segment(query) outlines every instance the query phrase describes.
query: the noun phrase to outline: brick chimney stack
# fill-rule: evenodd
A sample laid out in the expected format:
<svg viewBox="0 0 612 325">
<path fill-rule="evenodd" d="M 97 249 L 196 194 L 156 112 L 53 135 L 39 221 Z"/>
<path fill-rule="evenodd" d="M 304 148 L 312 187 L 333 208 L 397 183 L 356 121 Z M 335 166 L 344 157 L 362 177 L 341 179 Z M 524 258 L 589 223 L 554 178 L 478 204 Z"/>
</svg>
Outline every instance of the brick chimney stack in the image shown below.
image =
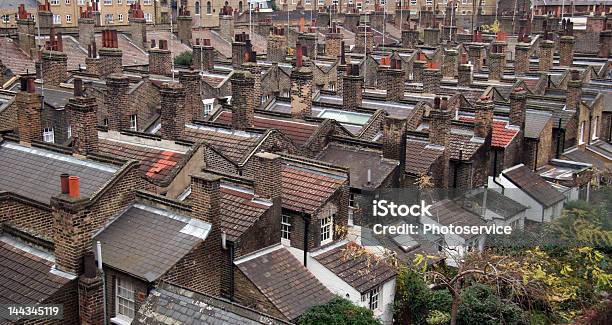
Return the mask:
<svg viewBox="0 0 612 325">
<path fill-rule="evenodd" d="M 423 70 L 423 92 L 430 94 L 435 94 L 439 92 L 442 78 L 442 74 L 439 68 L 437 63 L 433 62 L 429 62 L 427 68 Z"/>
<path fill-rule="evenodd" d="M 458 77 L 457 79 L 459 88 L 460 87 L 470 87 L 473 81 L 472 66 L 472 65 L 468 63 L 467 54 L 463 53 L 461 57 L 461 61 L 458 67 Z"/>
<path fill-rule="evenodd" d="M 184 117 L 184 122 L 190 122 L 194 119 L 199 119 L 203 117 L 202 106 L 202 99 L 200 89 L 201 78 L 198 72 L 194 70 L 188 71 L 179 71 L 179 82 L 184 86 L 184 104 L 185 110 L 181 113 Z"/>
<path fill-rule="evenodd" d="M 168 40 L 159 40 L 158 42 L 159 48 L 154 48 L 152 47 L 149 51 L 149 73 L 157 75 L 172 75 L 172 56 L 171 52 L 168 48 Z"/>
<path fill-rule="evenodd" d="M 40 30 L 41 34 L 44 33 L 46 34 L 49 33 L 51 27 L 53 27 L 53 14 L 51 11 L 51 6 L 48 0 L 45 0 L 45 3 L 39 4 L 38 9 L 38 23 Z"/>
<path fill-rule="evenodd" d="M 253 98 L 255 81 L 251 73 L 247 71 L 236 70 L 231 77 L 232 97 L 231 101 L 232 109 L 232 127 L 238 130 L 242 130 L 253 127 L 254 115 L 254 100 Z"/>
<path fill-rule="evenodd" d="M 303 119 L 306 117 L 311 117 L 312 113 L 313 75 L 312 70 L 308 67 L 303 66 L 302 50 L 303 50 L 302 46 L 298 43 L 296 46 L 297 49 L 296 66 L 291 72 L 291 89 L 290 93 L 291 101 L 291 112 L 293 117 Z"/>
<path fill-rule="evenodd" d="M 503 72 L 505 68 L 506 62 L 506 54 L 503 49 L 503 46 L 499 44 L 493 43 L 491 48 L 491 52 L 489 55 L 489 60 L 488 64 L 489 70 L 489 80 L 499 81 L 503 79 Z"/>
<path fill-rule="evenodd" d="M 66 108 L 69 113 L 70 119 L 70 124 L 73 141 L 73 150 L 75 154 L 84 156 L 98 150 L 97 113 L 97 106 L 96 99 L 92 97 L 84 97 L 81 79 L 77 78 L 74 81 L 74 98 L 70 98 Z"/>
<path fill-rule="evenodd" d="M 93 8 L 91 7 L 89 1 L 84 11 L 82 7 L 80 7 L 80 14 L 78 20 L 79 43 L 84 47 L 89 46 L 94 40 L 95 28 L 95 21 L 93 13 Z"/>
<path fill-rule="evenodd" d="M 401 59 L 393 58 L 386 58 L 389 64 L 384 66 L 379 66 L 379 80 L 378 84 L 380 88 L 386 90 L 386 99 L 390 101 L 398 101 L 404 97 L 404 80 L 403 82 L 404 73 L 401 66 Z"/>
<path fill-rule="evenodd" d="M 571 70 L 570 75 L 571 73 L 571 79 L 569 80 L 567 85 L 566 104 L 567 109 L 574 109 L 578 110 L 580 109 L 579 105 L 581 101 L 582 89 L 583 83 L 580 77 L 580 74 L 578 70 Z"/>
<path fill-rule="evenodd" d="M 42 141 L 42 99 L 40 95 L 36 93 L 34 82 L 34 77 L 22 76 L 20 80 L 21 84 L 21 89 L 17 94 L 15 100 L 18 111 L 18 130 L 20 141 L 21 143 L 30 144 L 34 140 Z"/>
<path fill-rule="evenodd" d="M 419 43 L 419 31 L 416 29 L 407 28 L 403 30 L 402 31 L 402 36 L 401 34 L 402 40 L 402 47 L 410 49 L 414 49 Z"/>
<path fill-rule="evenodd" d="M 257 161 L 257 166 L 254 177 L 255 180 L 254 185 L 254 191 L 256 196 L 259 197 L 272 200 L 281 197 L 282 188 L 281 183 L 277 180 L 282 171 L 282 164 L 281 157 L 276 154 L 265 152 L 255 153 Z"/>
<path fill-rule="evenodd" d="M 358 108 L 362 106 L 363 92 L 363 83 L 364 81 L 362 76 L 360 76 L 359 65 L 357 64 L 348 64 L 347 67 L 346 74 L 343 78 L 343 108 L 350 111 Z"/>
<path fill-rule="evenodd" d="M 108 130 L 120 131 L 124 129 L 128 129 L 130 126 L 130 113 L 128 110 L 128 98 L 129 78 L 121 74 L 110 74 L 106 80 L 107 92 L 104 98 L 108 116 Z"/>
<path fill-rule="evenodd" d="M 280 62 L 285 61 L 287 54 L 286 50 L 287 46 L 285 31 L 283 27 L 273 27 L 271 35 L 268 36 L 267 43 L 267 57 L 268 61 L 275 62 Z"/>
<path fill-rule="evenodd" d="M 440 37 L 440 29 L 437 27 L 433 27 L 428 26 L 428 27 L 424 29 L 424 44 L 427 46 L 431 46 L 435 47 L 438 46 Z"/>
<path fill-rule="evenodd" d="M 32 58 L 36 50 L 36 44 L 35 40 L 36 30 L 36 24 L 31 14 L 26 11 L 24 4 L 20 4 L 18 8 L 17 18 L 17 22 L 18 44 L 20 49 Z"/>
<path fill-rule="evenodd" d="M 448 109 L 447 100 L 439 97 L 434 97 L 434 107 L 430 112 L 429 142 L 432 144 L 444 147 L 443 158 L 443 163 L 441 164 L 439 173 L 434 173 L 434 177 L 436 177 L 436 184 L 440 184 L 441 188 L 448 188 L 448 182 L 450 154 L 450 144 L 452 112 Z"/>
<path fill-rule="evenodd" d="M 559 44 L 559 52 L 560 58 L 559 60 L 560 66 L 568 67 L 572 65 L 573 61 L 575 41 L 575 37 L 573 35 L 573 23 L 568 19 L 564 19 L 562 22 L 563 36 L 560 37 Z"/>
<path fill-rule="evenodd" d="M 612 30 L 605 30 L 601 32 L 600 31 L 599 40 L 599 48 L 598 57 L 604 58 L 608 58 L 610 54 L 610 50 L 612 46 Z"/>
<path fill-rule="evenodd" d="M 261 83 L 261 77 L 262 75 L 261 70 L 261 66 L 258 65 L 256 59 L 256 54 L 253 50 L 245 54 L 245 58 L 241 68 L 246 71 L 250 73 L 253 78 L 254 86 L 251 100 L 253 101 L 253 105 L 254 109 L 258 109 L 261 105 L 261 99 L 262 97 L 261 92 L 262 88 Z"/>
<path fill-rule="evenodd" d="M 515 73 L 518 75 L 524 75 L 529 72 L 530 62 L 529 62 L 531 47 L 529 43 L 519 43 L 515 45 Z"/>
<path fill-rule="evenodd" d="M 210 270 L 220 270 L 224 267 L 222 261 L 225 260 L 222 248 L 222 239 L 221 216 L 220 206 L 221 194 L 220 187 L 221 177 L 208 173 L 199 173 L 191 176 L 191 217 L 211 224 L 211 228 L 207 237 L 204 245 Z M 221 291 L 221 272 L 216 271 L 207 273 L 207 284 L 206 293 L 219 295 Z"/>
<path fill-rule="evenodd" d="M 241 67 L 244 62 L 248 62 L 253 52 L 252 49 L 252 45 L 249 36 L 249 34 L 244 33 L 235 35 L 235 39 L 232 43 L 232 66 L 236 69 Z"/>
<path fill-rule="evenodd" d="M 129 14 L 129 29 L 131 34 L 131 38 L 132 42 L 140 48 L 146 50 L 148 46 L 147 39 L 146 26 L 146 22 L 143 11 L 141 7 L 140 2 L 136 2 L 130 5 Z"/>
<path fill-rule="evenodd" d="M 383 157 L 385 158 L 399 161 L 401 174 L 403 174 L 406 161 L 406 127 L 407 123 L 406 119 L 403 119 L 389 116 L 385 116 L 383 123 L 383 133 L 382 137 L 383 147 Z"/>
<path fill-rule="evenodd" d="M 67 79 L 67 55 L 62 52 L 62 34 L 56 35 L 55 28 L 51 28 L 50 39 L 45 45 L 45 50 L 42 51 L 41 56 L 41 65 L 42 77 L 45 87 L 57 87 Z"/>
<path fill-rule="evenodd" d="M 473 70 L 475 74 L 481 71 L 483 64 L 483 59 L 484 45 L 482 44 L 471 44 L 468 48 L 468 52 L 470 60 L 473 66 Z"/>
<path fill-rule="evenodd" d="M 489 96 L 481 96 L 476 103 L 475 111 L 475 121 L 474 136 L 486 139 L 491 135 L 493 122 L 493 110 L 494 106 L 493 102 Z"/>
<path fill-rule="evenodd" d="M 100 66 L 101 70 L 100 73 L 103 78 L 111 74 L 115 73 L 119 74 L 123 72 L 122 67 L 122 50 L 118 48 L 117 30 L 104 30 L 102 33 L 102 48 L 98 49 L 98 53 L 100 60 Z"/>
<path fill-rule="evenodd" d="M 458 57 L 459 52 L 453 49 L 444 50 L 443 73 L 443 78 L 453 78 L 457 75 Z"/>
<path fill-rule="evenodd" d="M 511 125 L 519 126 L 521 130 L 525 128 L 526 108 L 526 91 L 522 87 L 514 88 L 510 95 L 510 104 L 509 121 Z"/>
<path fill-rule="evenodd" d="M 327 33 L 325 36 L 325 53 L 327 56 L 335 58 L 340 56 L 342 39 L 343 38 L 339 28 L 337 27 L 336 22 L 333 22 L 331 27 L 329 28 Z"/>
<path fill-rule="evenodd" d="M 353 51 L 356 53 L 362 53 L 367 54 L 371 53 L 374 47 L 374 38 L 373 33 L 370 26 L 363 25 L 358 26 L 358 30 L 355 34 L 355 45 Z"/>
<path fill-rule="evenodd" d="M 420 52 L 417 57 L 413 62 L 413 66 L 412 77 L 413 82 L 422 83 L 423 81 L 423 70 L 426 68 L 427 64 L 427 59 L 424 53 Z"/>
<path fill-rule="evenodd" d="M 234 22 L 233 11 L 232 7 L 228 6 L 223 6 L 220 12 L 219 19 L 219 33 L 222 38 L 229 42 L 233 42 L 234 34 Z"/>
<path fill-rule="evenodd" d="M 178 39 L 184 44 L 191 45 L 192 35 L 192 17 L 189 10 L 186 9 L 186 7 L 181 7 L 178 14 L 177 19 Z"/>
<path fill-rule="evenodd" d="M 343 95 L 343 80 L 347 70 L 345 52 L 344 45 L 344 41 L 341 42 L 340 52 L 339 63 L 337 66 L 336 92 L 336 93 L 341 96 Z"/>
<path fill-rule="evenodd" d="M 102 277 L 95 264 L 95 254 L 91 251 L 89 251 L 84 254 L 83 262 L 84 266 L 84 273 L 79 277 L 78 284 L 78 299 L 80 324 L 100 325 L 104 324 L 104 307 L 103 309 L 104 299 L 103 282 Z"/>
<path fill-rule="evenodd" d="M 174 140 L 180 138 L 185 124 L 185 119 L 188 118 L 184 105 L 185 89 L 181 83 L 164 83 L 160 89 L 161 105 L 161 134 L 163 138 Z"/>
<path fill-rule="evenodd" d="M 553 66 L 553 60 L 554 48 L 555 44 L 552 39 L 552 35 L 547 26 L 546 20 L 544 26 L 544 39 L 540 41 L 539 50 L 539 71 L 550 71 Z"/>
<path fill-rule="evenodd" d="M 200 45 L 200 39 L 196 39 L 196 45 L 193 46 L 192 64 L 192 68 L 196 70 L 211 71 L 214 69 L 214 48 L 211 46 L 210 39 L 202 39 Z"/>
</svg>

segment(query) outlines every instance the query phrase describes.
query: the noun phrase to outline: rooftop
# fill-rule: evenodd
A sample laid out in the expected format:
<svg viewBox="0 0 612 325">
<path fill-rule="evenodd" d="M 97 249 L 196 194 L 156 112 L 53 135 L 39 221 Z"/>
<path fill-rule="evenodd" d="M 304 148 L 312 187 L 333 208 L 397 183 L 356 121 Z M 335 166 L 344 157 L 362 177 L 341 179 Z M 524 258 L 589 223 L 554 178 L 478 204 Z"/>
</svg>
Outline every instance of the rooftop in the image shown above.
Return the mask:
<svg viewBox="0 0 612 325">
<path fill-rule="evenodd" d="M 534 173 L 527 167 L 522 164 L 502 171 L 502 174 L 516 186 L 524 191 L 535 200 L 546 207 L 549 207 L 565 199 L 564 195 L 553 187 L 543 178 L 541 176 Z"/>
</svg>

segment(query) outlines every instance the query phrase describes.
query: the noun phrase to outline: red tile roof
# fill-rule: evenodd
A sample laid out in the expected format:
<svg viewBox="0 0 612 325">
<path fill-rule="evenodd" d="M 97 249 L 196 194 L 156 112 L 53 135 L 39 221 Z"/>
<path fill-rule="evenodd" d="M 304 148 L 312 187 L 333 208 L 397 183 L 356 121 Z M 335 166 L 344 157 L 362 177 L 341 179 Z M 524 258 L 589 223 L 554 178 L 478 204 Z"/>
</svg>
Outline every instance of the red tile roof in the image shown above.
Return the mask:
<svg viewBox="0 0 612 325">
<path fill-rule="evenodd" d="M 304 144 L 317 129 L 317 125 L 277 118 L 260 116 L 256 115 L 254 119 L 254 127 L 268 129 L 276 129 L 278 130 L 292 140 L 295 144 L 299 146 Z M 217 117 L 215 121 L 216 122 L 224 124 L 231 124 L 232 112 L 228 111 L 222 111 Z"/>
<path fill-rule="evenodd" d="M 519 128 L 509 128 L 509 123 L 505 121 L 493 120 L 493 130 L 492 145 L 493 147 L 504 148 L 509 145 L 514 138 L 519 132 Z M 459 120 L 469 122 L 475 121 L 473 117 L 460 117 Z"/>
<path fill-rule="evenodd" d="M 184 137 L 189 140 L 197 142 L 202 142 L 211 146 L 220 152 L 235 163 L 241 163 L 246 156 L 253 151 L 261 139 L 261 135 L 259 134 L 228 130 L 211 126 L 198 126 L 192 127 L 186 126 L 184 130 Z"/>
<path fill-rule="evenodd" d="M 295 211 L 302 211 L 312 213 L 322 206 L 347 180 L 342 177 L 324 173 L 314 170 L 310 170 L 302 167 L 284 164 L 282 171 L 282 201 L 283 207 Z"/>
<path fill-rule="evenodd" d="M 126 159 L 134 159 L 140 161 L 140 171 L 149 178 L 153 180 L 166 181 L 170 181 L 173 174 L 174 169 L 179 166 L 179 162 L 186 156 L 180 153 L 142 146 L 128 144 L 123 142 L 111 141 L 104 139 L 99 139 L 99 151 L 103 153 Z"/>
</svg>

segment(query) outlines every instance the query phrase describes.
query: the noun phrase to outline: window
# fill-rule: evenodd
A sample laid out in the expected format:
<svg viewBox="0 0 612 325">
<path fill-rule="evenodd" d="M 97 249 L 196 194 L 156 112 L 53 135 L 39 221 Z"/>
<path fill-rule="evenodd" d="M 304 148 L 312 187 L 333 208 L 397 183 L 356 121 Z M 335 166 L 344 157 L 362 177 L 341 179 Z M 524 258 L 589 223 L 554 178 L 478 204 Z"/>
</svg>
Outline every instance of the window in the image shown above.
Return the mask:
<svg viewBox="0 0 612 325">
<path fill-rule="evenodd" d="M 337 6 L 338 4 L 338 0 L 332 0 L 332 5 Z"/>
<path fill-rule="evenodd" d="M 333 215 L 324 218 L 320 220 L 320 225 L 321 229 L 320 238 L 321 245 L 325 244 L 331 241 L 332 239 L 332 231 L 333 219 Z"/>
<path fill-rule="evenodd" d="M 207 116 L 211 114 L 213 110 L 214 100 L 215 99 L 207 99 L 203 100 L 203 116 Z"/>
<path fill-rule="evenodd" d="M 290 217 L 286 215 L 282 215 L 281 218 L 281 239 L 286 241 L 289 242 L 290 240 L 291 228 Z"/>
<path fill-rule="evenodd" d="M 122 4 L 122 1 L 124 0 L 117 0 L 117 4 Z"/>
<path fill-rule="evenodd" d="M 118 14 L 118 20 L 119 22 L 123 22 L 124 21 L 123 18 L 123 14 Z"/>
<path fill-rule="evenodd" d="M 238 7 L 239 12 L 242 12 L 243 10 L 243 3 L 244 2 L 240 1 L 239 0 Z"/>
<path fill-rule="evenodd" d="M 113 23 L 113 14 L 106 14 L 105 17 L 105 21 L 108 23 Z"/>
<path fill-rule="evenodd" d="M 77 3 L 77 4 L 81 6 L 85 5 L 85 0 L 78 0 Z"/>
<path fill-rule="evenodd" d="M 68 5 L 70 5 L 70 0 L 65 0 L 65 4 Z"/>
<path fill-rule="evenodd" d="M 72 136 L 72 134 L 71 125 L 68 125 L 67 128 L 67 138 L 71 138 Z"/>
<path fill-rule="evenodd" d="M 212 6 L 210 1 L 207 1 L 206 6 L 206 13 L 207 15 L 211 15 L 212 13 Z"/>
<path fill-rule="evenodd" d="M 112 0 L 104 0 L 104 5 L 112 5 Z"/>
<path fill-rule="evenodd" d="M 416 5 L 417 4 L 417 0 L 410 0 L 410 4 L 412 5 Z"/>
<path fill-rule="evenodd" d="M 311 5 L 311 0 L 305 0 L 305 5 Z"/>
<path fill-rule="evenodd" d="M 200 2 L 198 1 L 196 1 L 194 5 L 195 11 L 195 15 L 200 15 Z"/>
<path fill-rule="evenodd" d="M 60 0 L 50 0 L 50 4 L 53 5 L 58 5 L 60 4 Z"/>
<path fill-rule="evenodd" d="M 357 205 L 355 199 L 355 195 L 354 193 L 350 193 L 349 196 L 349 207 L 352 208 L 357 208 Z"/>
<path fill-rule="evenodd" d="M 468 0 L 462 0 L 462 4 L 468 4 Z"/>
<path fill-rule="evenodd" d="M 66 22 L 68 23 L 72 23 L 72 20 L 71 15 L 66 15 Z"/>
<path fill-rule="evenodd" d="M 583 144 L 585 141 L 585 123 L 586 122 L 582 121 L 580 127 L 579 144 Z"/>
<path fill-rule="evenodd" d="M 360 2 L 356 4 L 356 7 L 358 11 L 361 11 L 362 9 L 362 3 Z"/>
<path fill-rule="evenodd" d="M 426 4 L 431 5 L 433 4 L 433 0 L 426 0 Z"/>
<path fill-rule="evenodd" d="M 151 5 L 151 0 L 144 0 L 143 3 L 145 5 Z"/>
<path fill-rule="evenodd" d="M 4 15 L 2 15 L 2 22 L 4 23 L 8 23 L 10 20 L 10 16 L 6 14 Z"/>
<path fill-rule="evenodd" d="M 129 279 L 121 277 L 116 277 L 116 313 L 118 318 L 126 318 L 126 320 L 131 321 L 134 316 L 134 288 L 133 284 Z"/>
<path fill-rule="evenodd" d="M 386 0 L 380 0 L 380 5 L 385 5 L 386 4 Z"/>
<path fill-rule="evenodd" d="M 153 21 L 152 18 L 152 14 L 150 13 L 145 13 L 144 15 L 145 19 L 147 22 L 151 22 Z"/>
<path fill-rule="evenodd" d="M 109 122 L 108 118 L 104 118 L 103 121 L 103 126 L 109 127 L 108 126 L 108 122 Z"/>
<path fill-rule="evenodd" d="M 323 0 L 318 0 L 318 4 L 320 5 L 324 5 L 325 3 L 325 1 Z"/>
<path fill-rule="evenodd" d="M 380 287 L 376 287 L 374 288 L 368 292 L 362 295 L 362 303 L 365 303 L 369 309 L 375 311 L 373 310 L 379 309 L 378 308 L 380 304 L 379 297 L 380 299 Z"/>
<path fill-rule="evenodd" d="M 137 131 L 137 114 L 136 116 L 135 114 L 130 116 L 130 130 L 135 131 Z"/>
<path fill-rule="evenodd" d="M 598 138 L 597 133 L 598 120 L 598 116 L 595 116 L 592 122 L 591 131 L 591 140 L 595 140 Z"/>
<path fill-rule="evenodd" d="M 54 15 L 53 18 L 53 24 L 61 24 L 61 16 L 59 15 Z"/>
<path fill-rule="evenodd" d="M 43 135 L 43 141 L 45 142 L 54 143 L 54 131 L 52 127 L 50 128 L 44 128 Z"/>
</svg>

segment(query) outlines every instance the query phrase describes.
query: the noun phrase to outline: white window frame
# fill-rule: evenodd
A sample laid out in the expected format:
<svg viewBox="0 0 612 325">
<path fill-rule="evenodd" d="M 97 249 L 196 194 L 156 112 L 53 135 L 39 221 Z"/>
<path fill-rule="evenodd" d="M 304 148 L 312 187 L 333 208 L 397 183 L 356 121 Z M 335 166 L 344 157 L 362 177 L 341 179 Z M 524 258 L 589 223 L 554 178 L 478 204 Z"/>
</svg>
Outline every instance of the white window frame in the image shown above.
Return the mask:
<svg viewBox="0 0 612 325">
<path fill-rule="evenodd" d="M 210 99 L 205 99 L 201 102 L 203 102 L 202 113 L 204 117 L 208 116 L 213 113 L 214 107 L 214 98 Z"/>
<path fill-rule="evenodd" d="M 206 4 L 206 15 L 212 15 L 213 8 L 212 1 L 207 1 Z M 209 5 L 210 3 L 210 7 Z"/>
<path fill-rule="evenodd" d="M 85 0 L 77 0 L 77 4 L 81 6 L 85 5 Z"/>
<path fill-rule="evenodd" d="M 320 244 L 323 245 L 328 243 L 332 241 L 333 239 L 333 224 L 334 216 L 333 214 L 321 219 L 320 220 Z"/>
<path fill-rule="evenodd" d="M 201 2 L 197 1 L 195 2 L 194 3 L 194 12 L 195 16 L 200 16 L 201 14 Z"/>
<path fill-rule="evenodd" d="M 67 138 L 71 138 L 72 137 L 72 133 L 71 126 L 70 123 L 67 127 Z"/>
<path fill-rule="evenodd" d="M 599 116 L 595 116 L 592 121 L 591 130 L 591 140 L 595 140 L 598 139 L 597 133 L 598 117 Z"/>
<path fill-rule="evenodd" d="M 2 22 L 5 23 L 9 23 L 10 21 L 10 15 L 6 14 L 4 15 L 2 15 Z"/>
<path fill-rule="evenodd" d="M 123 0 L 117 0 L 117 4 L 120 5 L 121 5 Z"/>
<path fill-rule="evenodd" d="M 70 5 L 71 1 L 70 3 L 70 0 L 65 0 L 65 4 L 68 5 Z"/>
<path fill-rule="evenodd" d="M 53 15 L 53 24 L 56 25 L 60 25 L 62 23 L 61 20 L 61 16 L 59 15 Z"/>
<path fill-rule="evenodd" d="M 426 4 L 428 5 L 432 5 L 433 4 L 433 0 L 426 0 Z"/>
<path fill-rule="evenodd" d="M 118 20 L 119 22 L 123 22 L 124 21 L 123 16 L 124 15 L 120 13 L 119 15 L 118 13 Z"/>
<path fill-rule="evenodd" d="M 113 14 L 111 13 L 107 13 L 105 16 L 105 22 L 111 24 L 113 23 Z"/>
<path fill-rule="evenodd" d="M 417 0 L 410 0 L 410 5 L 417 5 Z"/>
<path fill-rule="evenodd" d="M 291 217 L 287 215 L 283 214 L 281 216 L 281 242 L 285 245 L 289 246 L 290 245 L 291 235 Z"/>
<path fill-rule="evenodd" d="M 115 317 L 122 321 L 131 322 L 134 317 L 135 313 L 135 295 L 134 284 L 131 280 L 126 277 L 118 276 L 115 282 Z M 119 292 L 121 287 L 125 292 Z M 124 312 L 127 311 L 127 316 Z M 129 314 L 131 309 L 131 315 Z M 130 302 L 132 306 L 130 307 Z"/>
<path fill-rule="evenodd" d="M 60 0 L 50 0 L 50 5 L 56 6 L 60 5 Z"/>
<path fill-rule="evenodd" d="M 111 6 L 113 4 L 112 1 L 113 0 L 103 0 L 103 4 L 106 6 Z"/>
<path fill-rule="evenodd" d="M 43 133 L 43 141 L 49 143 L 54 143 L 54 131 L 53 127 L 48 127 L 50 128 L 44 128 Z"/>
<path fill-rule="evenodd" d="M 66 22 L 68 23 L 72 23 L 72 19 L 71 15 L 66 15 Z"/>
<path fill-rule="evenodd" d="M 305 5 L 311 5 L 311 0 L 305 0 Z"/>
<path fill-rule="evenodd" d="M 152 22 L 153 20 L 153 18 L 151 17 L 153 17 L 151 13 L 145 13 L 144 15 L 146 23 L 147 22 Z"/>
<path fill-rule="evenodd" d="M 133 131 L 137 131 L 138 129 L 138 119 L 136 114 L 132 114 L 131 116 L 130 114 L 130 130 Z"/>
<path fill-rule="evenodd" d="M 381 307 L 382 303 L 381 287 L 379 286 L 378 286 L 374 288 L 362 295 L 362 303 L 364 303 L 366 308 L 368 308 L 373 311 L 377 310 Z"/>
<path fill-rule="evenodd" d="M 152 2 L 151 0 L 143 0 L 143 5 L 149 6 L 153 3 Z"/>
<path fill-rule="evenodd" d="M 108 126 L 108 122 L 109 122 L 108 118 L 104 118 L 103 120 L 103 124 L 102 122 L 103 126 L 109 127 Z"/>
<path fill-rule="evenodd" d="M 363 6 L 364 5 L 360 2 L 357 2 L 356 5 L 357 10 L 360 11 L 362 10 Z"/>
<path fill-rule="evenodd" d="M 318 5 L 322 6 L 323 5 L 325 4 L 325 0 L 318 0 Z"/>
<path fill-rule="evenodd" d="M 585 121 L 582 121 L 580 127 L 580 135 L 578 141 L 579 139 L 579 145 L 584 144 L 585 142 Z"/>
</svg>

